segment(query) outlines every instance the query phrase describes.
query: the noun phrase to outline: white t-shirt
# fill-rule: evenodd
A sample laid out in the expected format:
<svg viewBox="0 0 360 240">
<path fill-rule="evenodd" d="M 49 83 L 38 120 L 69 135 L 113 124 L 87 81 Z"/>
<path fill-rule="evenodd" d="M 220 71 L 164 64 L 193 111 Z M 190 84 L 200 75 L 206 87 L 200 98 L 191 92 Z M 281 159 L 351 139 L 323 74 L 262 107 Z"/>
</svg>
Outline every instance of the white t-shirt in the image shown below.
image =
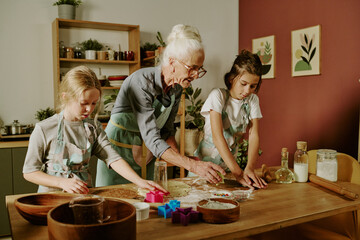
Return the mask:
<svg viewBox="0 0 360 240">
<path fill-rule="evenodd" d="M 259 104 L 259 100 L 258 95 L 252 94 L 244 99 L 240 100 L 232 98 L 227 90 L 218 88 L 217 89 L 213 89 L 210 93 L 201 110 L 201 114 L 205 117 L 204 136 L 204 140 L 208 139 L 208 140 L 212 139 L 211 137 L 210 110 L 216 111 L 221 114 L 224 109 L 227 114 L 227 118 L 223 120 L 223 128 L 228 129 L 230 125 L 235 129 L 243 125 L 241 133 L 245 133 L 247 125 L 243 118 L 241 108 L 243 104 L 247 102 L 250 110 L 249 120 L 258 118 L 262 118 L 262 116 Z M 234 142 L 229 139 L 228 146 L 231 146 Z"/>
</svg>

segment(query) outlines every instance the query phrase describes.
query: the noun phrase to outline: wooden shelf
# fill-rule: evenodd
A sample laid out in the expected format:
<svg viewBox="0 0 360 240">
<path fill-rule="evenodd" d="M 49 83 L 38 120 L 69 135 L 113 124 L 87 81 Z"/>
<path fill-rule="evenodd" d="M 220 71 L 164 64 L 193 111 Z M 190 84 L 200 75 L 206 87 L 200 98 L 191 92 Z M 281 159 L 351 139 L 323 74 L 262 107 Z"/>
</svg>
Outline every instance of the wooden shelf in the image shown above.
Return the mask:
<svg viewBox="0 0 360 240">
<path fill-rule="evenodd" d="M 120 87 L 104 86 L 106 87 L 100 87 L 104 90 L 113 90 L 120 89 Z"/>
<path fill-rule="evenodd" d="M 76 59 L 64 58 L 60 58 L 60 62 L 69 62 L 82 63 L 86 63 L 103 64 L 136 64 L 139 62 L 137 61 L 130 61 L 116 60 L 112 61 L 108 60 L 98 60 L 80 59 Z"/>
<path fill-rule="evenodd" d="M 83 64 L 96 64 L 100 65 L 105 64 L 115 69 L 119 65 L 128 65 L 129 72 L 125 74 L 130 74 L 141 68 L 140 67 L 141 60 L 140 57 L 140 29 L 139 25 L 134 25 L 111 23 L 86 21 L 55 18 L 52 24 L 53 56 L 54 88 L 54 104 L 55 108 L 59 105 L 57 97 L 58 95 L 60 80 L 61 82 L 60 76 L 61 72 L 75 66 Z M 60 44 L 60 40 L 66 39 L 70 41 L 74 34 L 69 31 L 69 35 L 62 33 L 64 29 L 74 30 L 83 29 L 90 32 L 93 30 L 106 30 L 111 31 L 110 34 L 118 35 L 120 31 L 127 33 L 127 49 L 134 52 L 134 61 L 130 61 L 116 60 L 112 61 L 106 60 L 73 59 L 64 58 L 60 58 L 59 48 Z M 103 89 L 118 89 L 121 87 L 103 87 Z M 124 44 L 124 40 L 118 39 L 119 43 Z M 87 40 L 85 39 L 81 39 L 78 41 Z"/>
</svg>

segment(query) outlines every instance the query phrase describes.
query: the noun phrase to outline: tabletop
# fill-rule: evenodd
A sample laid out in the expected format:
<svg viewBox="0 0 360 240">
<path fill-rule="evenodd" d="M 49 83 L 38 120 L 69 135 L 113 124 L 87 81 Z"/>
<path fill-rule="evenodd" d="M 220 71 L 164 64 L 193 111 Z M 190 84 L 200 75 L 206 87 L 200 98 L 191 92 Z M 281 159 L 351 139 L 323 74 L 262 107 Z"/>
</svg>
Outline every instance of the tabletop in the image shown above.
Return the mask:
<svg viewBox="0 0 360 240">
<path fill-rule="evenodd" d="M 345 212 L 357 212 L 360 208 L 360 199 L 354 200 L 350 200 L 310 182 L 306 183 L 278 184 L 273 182 L 268 185 L 267 189 L 260 189 L 253 192 L 250 199 L 240 202 L 240 217 L 238 221 L 226 224 L 211 224 L 202 222 L 191 224 L 184 226 L 180 224 L 172 224 L 171 219 L 167 219 L 157 216 L 156 212 L 152 211 L 149 219 L 137 222 L 137 239 L 230 239 L 249 236 L 294 225 L 319 219 Z M 19 215 L 14 206 L 14 200 L 22 195 L 5 196 L 10 220 L 13 239 L 35 239 L 39 240 L 48 238 L 46 226 L 38 226 L 30 224 Z M 350 190 L 360 194 L 360 185 L 343 182 L 338 182 Z M 230 190 L 235 186 L 219 186 Z M 122 199 L 126 201 L 132 202 L 135 200 Z M 179 180 L 186 182 L 186 179 Z M 116 187 L 121 185 L 111 186 Z"/>
</svg>

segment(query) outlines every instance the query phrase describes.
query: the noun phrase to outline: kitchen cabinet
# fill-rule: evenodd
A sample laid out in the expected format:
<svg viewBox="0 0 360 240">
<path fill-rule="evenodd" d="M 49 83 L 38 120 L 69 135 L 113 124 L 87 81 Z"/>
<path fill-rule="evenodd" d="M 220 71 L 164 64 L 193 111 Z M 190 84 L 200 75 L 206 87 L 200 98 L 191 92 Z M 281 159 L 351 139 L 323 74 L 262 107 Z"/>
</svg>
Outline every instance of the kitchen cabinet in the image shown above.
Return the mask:
<svg viewBox="0 0 360 240">
<path fill-rule="evenodd" d="M 0 148 L 0 158 L 2 170 L 0 176 L 0 183 L 1 181 L 0 190 L 0 236 L 5 235 L 10 235 L 10 229 L 6 207 L 5 202 L 5 196 L 7 195 L 27 193 L 32 193 L 37 191 L 38 186 L 27 181 L 23 177 L 22 170 L 27 150 L 27 147 L 21 147 L 17 148 Z"/>
<path fill-rule="evenodd" d="M 140 68 L 140 29 L 139 25 L 134 25 L 98 22 L 63 19 L 57 19 L 52 22 L 53 56 L 53 68 L 54 90 L 54 101 L 55 107 L 58 106 L 58 92 L 62 74 L 66 73 L 70 69 L 79 65 L 85 65 L 92 69 L 97 74 L 96 70 L 101 67 L 103 74 L 108 75 L 118 74 L 129 75 Z M 115 45 L 121 47 L 121 51 L 134 51 L 134 61 L 120 60 L 96 60 L 65 58 L 60 58 L 60 50 L 59 52 L 60 41 L 63 41 L 65 45 L 69 46 L 73 45 L 77 42 L 81 42 L 89 39 L 90 38 L 95 39 L 104 45 L 110 46 L 112 43 L 112 50 L 116 49 Z M 106 87 L 105 90 L 120 89 L 115 87 Z"/>
</svg>

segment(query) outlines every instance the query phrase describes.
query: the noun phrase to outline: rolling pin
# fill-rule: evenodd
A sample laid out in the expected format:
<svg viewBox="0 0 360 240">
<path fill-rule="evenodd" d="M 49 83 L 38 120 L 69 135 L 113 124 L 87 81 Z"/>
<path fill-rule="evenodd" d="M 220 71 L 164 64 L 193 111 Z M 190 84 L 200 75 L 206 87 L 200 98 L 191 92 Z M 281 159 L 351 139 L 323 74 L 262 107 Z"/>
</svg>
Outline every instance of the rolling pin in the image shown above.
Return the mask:
<svg viewBox="0 0 360 240">
<path fill-rule="evenodd" d="M 334 182 L 329 181 L 323 178 L 317 176 L 313 174 L 310 174 L 309 177 L 310 182 L 312 182 L 318 185 L 337 193 L 343 196 L 352 200 L 358 199 L 359 197 L 360 196 L 356 193 L 349 190 Z"/>
</svg>

